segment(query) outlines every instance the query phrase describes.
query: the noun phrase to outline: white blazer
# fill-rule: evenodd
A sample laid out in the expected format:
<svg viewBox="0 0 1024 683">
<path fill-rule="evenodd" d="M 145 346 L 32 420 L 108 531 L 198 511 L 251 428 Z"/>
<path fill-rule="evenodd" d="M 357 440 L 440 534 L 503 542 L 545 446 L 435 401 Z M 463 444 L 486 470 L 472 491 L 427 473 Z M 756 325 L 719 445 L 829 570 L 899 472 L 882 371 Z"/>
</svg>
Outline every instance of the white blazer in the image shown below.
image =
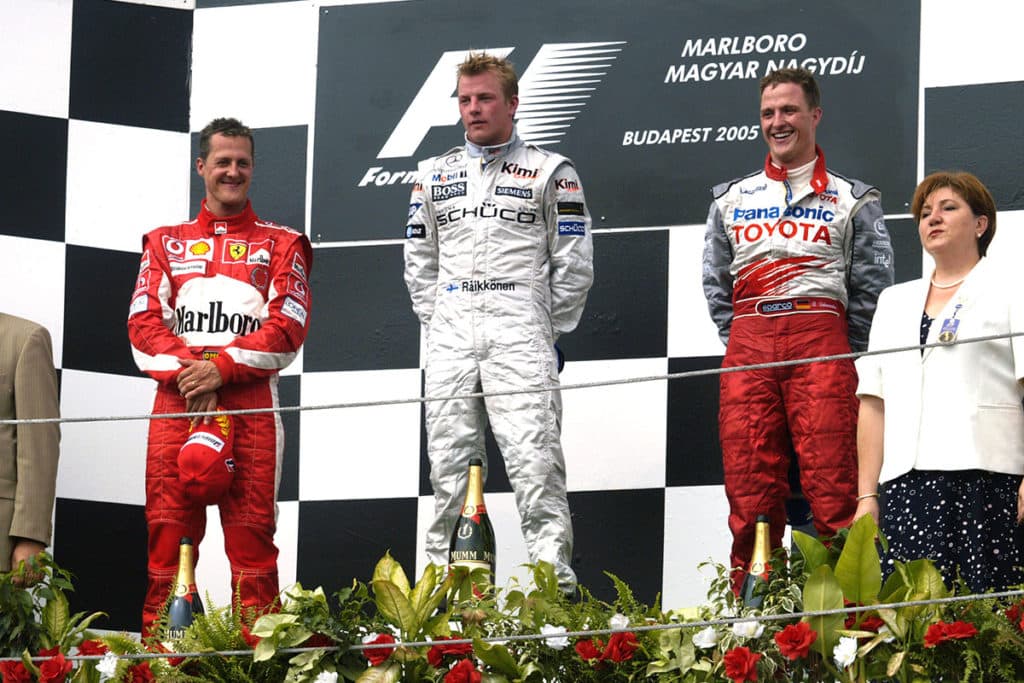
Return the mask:
<svg viewBox="0 0 1024 683">
<path fill-rule="evenodd" d="M 858 396 L 870 395 L 884 399 L 884 450 L 880 482 L 889 481 L 913 469 L 938 470 L 981 469 L 1009 474 L 1024 474 L 1024 391 L 1020 382 L 1024 375 L 1024 337 L 929 348 L 922 355 L 919 349 L 859 358 L 856 362 L 859 377 Z M 983 257 L 930 326 L 927 343 L 938 342 L 945 320 L 959 320 L 955 340 L 1024 331 L 1024 291 L 1021 275 L 1004 272 Z M 922 279 L 887 287 L 880 296 L 870 332 L 869 351 L 920 344 L 920 325 L 929 286 L 928 280 Z"/>
</svg>

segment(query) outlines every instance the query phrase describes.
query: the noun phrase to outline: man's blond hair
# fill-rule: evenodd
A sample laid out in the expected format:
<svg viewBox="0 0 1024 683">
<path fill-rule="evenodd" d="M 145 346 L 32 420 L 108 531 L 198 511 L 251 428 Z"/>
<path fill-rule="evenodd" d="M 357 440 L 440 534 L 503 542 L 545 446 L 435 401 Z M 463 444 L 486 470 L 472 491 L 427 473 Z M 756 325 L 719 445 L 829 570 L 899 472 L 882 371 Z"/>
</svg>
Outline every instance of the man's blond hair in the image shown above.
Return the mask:
<svg viewBox="0 0 1024 683">
<path fill-rule="evenodd" d="M 457 67 L 458 80 L 465 76 L 473 76 L 489 72 L 494 73 L 497 77 L 506 100 L 510 101 L 513 97 L 518 95 L 518 80 L 512 63 L 505 58 L 501 58 L 482 52 L 471 52 L 463 62 Z"/>
</svg>

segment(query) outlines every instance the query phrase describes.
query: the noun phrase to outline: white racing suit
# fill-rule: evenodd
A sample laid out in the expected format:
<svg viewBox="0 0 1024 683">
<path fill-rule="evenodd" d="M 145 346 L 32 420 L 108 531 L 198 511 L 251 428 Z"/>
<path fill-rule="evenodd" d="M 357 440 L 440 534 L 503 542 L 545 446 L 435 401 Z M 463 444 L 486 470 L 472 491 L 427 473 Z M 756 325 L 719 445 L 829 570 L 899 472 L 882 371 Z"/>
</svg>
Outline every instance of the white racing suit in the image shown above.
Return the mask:
<svg viewBox="0 0 1024 683">
<path fill-rule="evenodd" d="M 405 243 L 405 278 L 414 309 L 426 329 L 426 397 L 558 387 L 555 342 L 559 334 L 573 330 L 579 322 L 593 278 L 591 221 L 579 179 L 569 159 L 522 142 L 514 132 L 509 142 L 492 148 L 460 147 L 420 163 L 420 180 L 412 189 Z M 462 503 L 470 457 L 485 458 L 484 431 L 488 419 L 503 457 L 516 500 L 525 541 L 532 561 L 552 562 L 562 589 L 571 591 L 577 582 L 571 564 L 573 534 L 567 498 L 565 466 L 560 441 L 561 402 L 558 390 L 464 400 L 426 402 L 428 449 L 436 515 L 426 534 L 427 553 L 432 563 L 446 566 L 450 536 Z"/>
</svg>

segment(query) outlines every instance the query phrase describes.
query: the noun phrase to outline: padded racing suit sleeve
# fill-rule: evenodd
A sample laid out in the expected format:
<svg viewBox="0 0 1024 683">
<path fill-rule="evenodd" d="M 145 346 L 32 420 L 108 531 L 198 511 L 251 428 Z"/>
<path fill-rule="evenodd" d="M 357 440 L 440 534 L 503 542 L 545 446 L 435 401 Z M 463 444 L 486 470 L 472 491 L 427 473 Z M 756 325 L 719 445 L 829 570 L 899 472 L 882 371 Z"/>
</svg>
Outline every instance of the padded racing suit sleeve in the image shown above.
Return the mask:
<svg viewBox="0 0 1024 683">
<path fill-rule="evenodd" d="M 703 255 L 702 282 L 711 318 L 719 330 L 719 336 L 723 344 L 728 344 L 733 315 L 733 279 L 730 269 L 733 258 L 733 252 L 731 244 L 726 233 L 720 210 L 717 202 L 712 202 L 707 220 Z"/>
<path fill-rule="evenodd" d="M 127 328 L 134 358 L 138 368 L 162 384 L 173 385 L 182 368 L 178 361 L 196 357 L 181 339 L 173 333 L 174 321 L 174 311 L 171 305 L 172 287 L 169 265 L 160 243 L 159 233 L 149 233 L 143 237 L 141 262 L 135 291 L 131 299 Z"/>
<path fill-rule="evenodd" d="M 585 201 L 582 184 L 574 167 L 566 160 L 558 165 L 546 184 L 544 195 L 544 211 L 547 230 L 550 259 L 551 321 L 554 337 L 574 330 L 580 321 L 594 276 L 593 259 L 592 220 Z"/>
<path fill-rule="evenodd" d="M 413 309 L 423 325 L 428 325 L 433 313 L 437 286 L 439 256 L 437 230 L 433 206 L 424 189 L 422 182 L 417 182 L 413 187 L 410 199 L 404 254 L 405 271 L 404 278 L 412 303 Z M 421 164 L 420 169 L 421 180 L 425 179 L 427 164 Z"/>
<path fill-rule="evenodd" d="M 847 288 L 848 298 L 847 311 L 848 333 L 851 349 L 857 352 L 867 350 L 870 327 L 880 293 L 894 282 L 894 262 L 892 246 L 885 224 L 878 191 L 865 186 L 866 190 L 853 212 L 852 227 L 852 237 L 848 246 L 848 259 Z"/>
</svg>

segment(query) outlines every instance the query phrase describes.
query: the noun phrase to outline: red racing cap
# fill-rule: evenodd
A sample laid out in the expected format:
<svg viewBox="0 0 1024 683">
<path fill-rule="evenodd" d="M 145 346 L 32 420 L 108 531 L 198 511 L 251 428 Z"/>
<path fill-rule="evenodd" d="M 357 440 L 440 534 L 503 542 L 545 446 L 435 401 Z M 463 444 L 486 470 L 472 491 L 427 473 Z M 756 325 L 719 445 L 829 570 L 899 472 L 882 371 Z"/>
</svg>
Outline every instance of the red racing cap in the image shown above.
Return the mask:
<svg viewBox="0 0 1024 683">
<path fill-rule="evenodd" d="M 179 480 L 188 499 L 197 504 L 210 505 L 219 503 L 229 489 L 233 479 L 235 468 L 233 456 L 233 423 L 229 415 L 216 415 L 208 425 L 201 421 L 190 429 L 189 437 L 179 451 L 178 460 Z"/>
</svg>

